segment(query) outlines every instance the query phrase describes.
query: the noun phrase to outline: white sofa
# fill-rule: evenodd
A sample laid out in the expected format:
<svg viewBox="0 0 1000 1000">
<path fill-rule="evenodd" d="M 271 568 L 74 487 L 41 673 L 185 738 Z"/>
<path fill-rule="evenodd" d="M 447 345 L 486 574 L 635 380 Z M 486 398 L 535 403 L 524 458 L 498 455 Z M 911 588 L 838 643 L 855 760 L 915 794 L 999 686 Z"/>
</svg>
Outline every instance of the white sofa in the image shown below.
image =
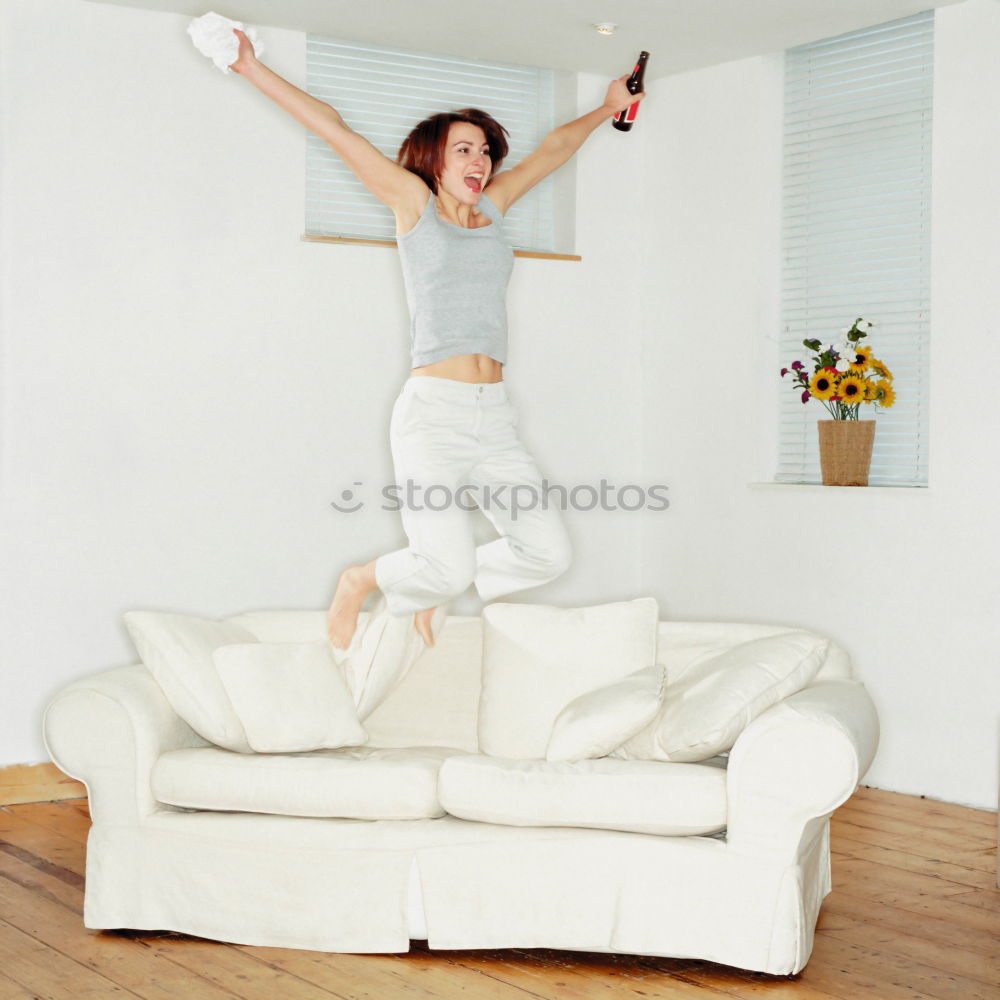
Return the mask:
<svg viewBox="0 0 1000 1000">
<path fill-rule="evenodd" d="M 821 901 L 830 890 L 829 815 L 852 794 L 875 754 L 879 728 L 873 704 L 841 648 L 830 642 L 815 675 L 805 686 L 761 711 L 758 703 L 730 750 L 695 762 L 630 759 L 620 750 L 596 759 L 549 761 L 538 754 L 502 757 L 481 752 L 484 626 L 482 617 L 448 616 L 440 635 L 363 723 L 369 740 L 362 746 L 291 753 L 241 753 L 215 746 L 178 716 L 148 667 L 139 664 L 106 670 L 67 685 L 48 704 L 42 724 L 47 747 L 58 767 L 87 785 L 93 824 L 88 838 L 84 922 L 90 928 L 165 929 L 245 944 L 360 953 L 409 951 L 409 939 L 427 939 L 430 949 L 548 948 L 702 959 L 768 973 L 795 974 L 808 962 Z M 654 613 L 656 659 L 666 666 L 665 703 L 691 673 L 729 648 L 789 630 L 762 625 L 660 621 Z M 323 611 L 269 611 L 230 618 L 263 642 L 313 643 L 326 635 Z"/>
</svg>

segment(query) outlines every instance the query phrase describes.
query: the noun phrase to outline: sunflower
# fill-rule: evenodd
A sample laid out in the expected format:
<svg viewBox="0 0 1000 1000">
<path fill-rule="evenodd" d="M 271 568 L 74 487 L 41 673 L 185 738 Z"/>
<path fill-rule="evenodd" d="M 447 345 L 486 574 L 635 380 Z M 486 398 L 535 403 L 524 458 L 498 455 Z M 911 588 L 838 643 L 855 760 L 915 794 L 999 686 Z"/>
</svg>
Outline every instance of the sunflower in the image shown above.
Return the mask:
<svg viewBox="0 0 1000 1000">
<path fill-rule="evenodd" d="M 868 360 L 868 364 L 874 373 L 881 378 L 891 380 L 893 376 L 891 372 L 883 362 L 869 355 Z"/>
<path fill-rule="evenodd" d="M 865 401 L 866 397 L 866 381 L 856 375 L 851 374 L 846 376 L 841 379 L 837 390 L 838 397 L 844 404 L 849 405 Z"/>
<path fill-rule="evenodd" d="M 836 394 L 838 385 L 836 373 L 824 368 L 814 373 L 809 384 L 809 390 L 813 397 L 822 400 L 830 399 Z"/>
<path fill-rule="evenodd" d="M 845 355 L 850 364 L 850 369 L 852 373 L 859 374 L 863 372 L 868 364 L 871 354 L 871 347 L 866 346 L 856 347 L 851 348 L 853 349 Z"/>
<path fill-rule="evenodd" d="M 873 384 L 875 392 L 874 402 L 878 405 L 887 408 L 892 406 L 895 401 L 895 393 L 891 385 L 888 382 L 880 381 Z"/>
</svg>

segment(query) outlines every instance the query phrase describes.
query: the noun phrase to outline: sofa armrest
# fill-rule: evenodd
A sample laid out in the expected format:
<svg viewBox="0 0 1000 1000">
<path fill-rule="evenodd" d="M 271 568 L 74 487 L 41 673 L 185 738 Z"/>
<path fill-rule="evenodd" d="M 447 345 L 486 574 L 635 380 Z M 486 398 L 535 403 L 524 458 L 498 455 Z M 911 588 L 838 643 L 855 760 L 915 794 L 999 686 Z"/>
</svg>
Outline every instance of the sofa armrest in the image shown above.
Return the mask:
<svg viewBox="0 0 1000 1000">
<path fill-rule="evenodd" d="M 93 822 L 134 825 L 144 816 L 162 808 L 151 795 L 150 773 L 160 754 L 173 748 L 211 746 L 176 714 L 148 669 L 140 664 L 101 671 L 68 685 L 51 699 L 43 712 L 43 739 L 52 760 L 68 775 L 86 783 Z"/>
<path fill-rule="evenodd" d="M 863 684 L 855 680 L 832 680 L 813 683 L 764 712 L 742 732 L 731 750 L 727 778 L 728 810 L 727 842 L 734 850 L 759 856 L 794 858 L 802 841 L 810 839 L 824 826 L 830 814 L 853 794 L 874 757 L 879 739 L 879 725 L 875 707 Z"/>
</svg>

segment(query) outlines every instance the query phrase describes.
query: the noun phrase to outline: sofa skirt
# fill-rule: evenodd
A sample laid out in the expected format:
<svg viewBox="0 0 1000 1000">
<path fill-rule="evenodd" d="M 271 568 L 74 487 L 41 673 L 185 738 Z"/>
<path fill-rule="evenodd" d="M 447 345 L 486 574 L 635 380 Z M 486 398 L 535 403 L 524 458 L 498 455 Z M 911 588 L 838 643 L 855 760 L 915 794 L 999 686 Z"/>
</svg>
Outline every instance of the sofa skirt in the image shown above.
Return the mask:
<svg viewBox="0 0 1000 1000">
<path fill-rule="evenodd" d="M 793 864 L 740 855 L 719 838 L 671 837 L 601 830 L 513 827 L 466 821 L 451 817 L 409 821 L 361 821 L 161 809 L 135 826 L 93 825 L 88 838 L 84 922 L 87 927 L 170 930 L 233 943 L 352 953 L 408 952 L 410 938 L 426 938 L 431 949 L 548 948 L 702 959 L 775 974 L 798 972 L 807 962 L 820 903 L 829 890 L 828 823 L 818 827 Z"/>
</svg>

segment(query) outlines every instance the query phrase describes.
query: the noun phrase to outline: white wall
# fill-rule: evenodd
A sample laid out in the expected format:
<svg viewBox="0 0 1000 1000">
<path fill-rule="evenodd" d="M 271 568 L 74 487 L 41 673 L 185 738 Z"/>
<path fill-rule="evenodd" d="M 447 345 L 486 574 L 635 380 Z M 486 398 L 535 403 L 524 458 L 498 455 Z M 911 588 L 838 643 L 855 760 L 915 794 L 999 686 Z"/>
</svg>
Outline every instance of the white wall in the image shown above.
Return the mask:
<svg viewBox="0 0 1000 1000">
<path fill-rule="evenodd" d="M 973 0 L 937 12 L 935 91 L 930 488 L 925 491 L 750 486 L 772 476 L 774 427 L 781 360 L 771 339 L 779 329 L 776 301 L 780 207 L 781 57 L 756 58 L 671 78 L 660 85 L 646 109 L 649 135 L 642 365 L 646 469 L 673 481 L 673 518 L 649 525 L 643 537 L 643 584 L 670 617 L 784 623 L 825 631 L 847 646 L 880 711 L 883 742 L 865 781 L 875 786 L 985 807 L 996 808 L 1000 663 L 1000 543 L 993 519 L 1000 478 L 997 450 L 995 396 L 987 387 L 1000 313 L 1000 236 L 996 225 L 1000 168 L 1000 63 L 1000 3 Z"/>
<path fill-rule="evenodd" d="M 0 764 L 44 760 L 39 721 L 46 700 L 69 679 L 136 659 L 119 618 L 129 608 L 155 608 L 215 617 L 261 607 L 326 607 L 341 568 L 406 544 L 397 513 L 381 510 L 380 489 L 393 480 L 387 433 L 391 404 L 409 371 L 408 321 L 395 250 L 303 243 L 304 131 L 238 76 L 221 74 L 189 43 L 185 17 L 69 0 L 6 0 L 0 7 L 0 220 L 1 377 L 2 655 L 7 700 L 0 727 Z M 549 480 L 564 483 L 636 478 L 640 469 L 636 273 L 620 250 L 637 228 L 642 142 L 607 128 L 579 155 L 578 247 L 583 263 L 517 260 L 510 290 L 511 342 L 505 377 L 521 415 L 522 436 Z M 566 513 L 576 563 L 562 579 L 511 598 L 574 605 L 638 596 L 638 529 L 616 514 Z M 305 37 L 297 32 L 264 29 L 269 66 L 303 86 Z M 338 514 L 328 505 L 357 480 L 367 508 L 353 515 Z M 581 100 L 591 108 L 602 99 L 605 83 L 588 77 L 580 83 Z M 451 610 L 474 614 L 481 605 L 471 589 Z M 477 538 L 496 537 L 481 518 Z"/>
<path fill-rule="evenodd" d="M 0 8 L 0 335 L 2 342 L 3 667 L 9 700 L 0 726 L 0 764 L 43 760 L 39 715 L 49 696 L 71 678 L 134 659 L 119 615 L 136 606 L 218 616 L 258 607 L 324 607 L 342 567 L 406 543 L 396 514 L 378 510 L 377 491 L 393 477 L 386 435 L 392 399 L 409 371 L 405 305 L 394 251 L 302 243 L 303 130 L 234 75 L 223 76 L 191 48 L 182 17 L 68 0 L 7 0 Z M 671 508 L 663 513 L 568 512 L 576 562 L 565 578 L 512 599 L 572 605 L 654 594 L 664 617 L 773 622 L 825 630 L 847 645 L 882 714 L 883 741 L 868 783 L 984 807 L 997 802 L 997 538 L 991 515 L 999 482 L 988 375 L 1000 295 L 997 205 L 1000 3 L 971 0 L 937 14 L 931 485 L 927 492 L 748 486 L 770 477 L 778 360 L 768 339 L 777 328 L 780 102 L 780 60 L 758 58 L 657 81 L 633 134 L 600 129 L 578 157 L 578 263 L 518 260 L 512 284 L 509 388 L 522 414 L 522 435 L 550 479 L 563 483 L 669 483 Z M 302 85 L 304 37 L 266 28 L 270 66 Z M 356 480 L 365 484 L 366 511 L 338 516 L 327 504 Z M 589 76 L 580 84 L 581 106 L 597 104 L 605 84 Z M 479 604 L 471 590 L 452 610 L 474 614 Z"/>
</svg>

